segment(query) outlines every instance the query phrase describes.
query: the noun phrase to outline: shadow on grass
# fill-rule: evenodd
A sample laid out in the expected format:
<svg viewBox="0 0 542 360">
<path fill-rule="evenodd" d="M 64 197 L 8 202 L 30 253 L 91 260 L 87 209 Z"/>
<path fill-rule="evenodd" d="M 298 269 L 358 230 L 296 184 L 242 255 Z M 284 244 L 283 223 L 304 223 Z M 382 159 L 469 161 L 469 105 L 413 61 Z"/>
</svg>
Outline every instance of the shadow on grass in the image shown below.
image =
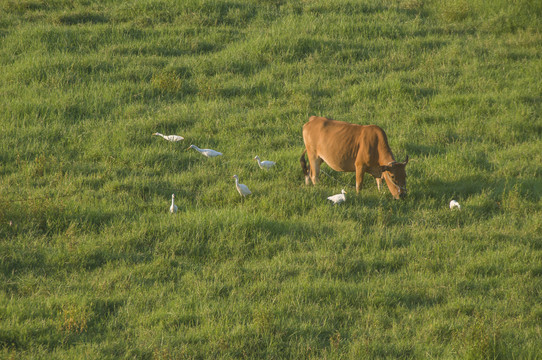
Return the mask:
<svg viewBox="0 0 542 360">
<path fill-rule="evenodd" d="M 114 253 L 107 249 L 99 246 L 99 241 L 88 241 L 92 238 L 79 235 L 86 234 L 99 234 L 102 230 L 118 220 L 134 216 L 129 211 L 107 210 L 102 208 L 90 209 L 72 208 L 64 203 L 63 199 L 47 198 L 21 204 L 12 204 L 2 212 L 2 219 L 6 219 L 7 224 L 0 225 L 0 236 L 9 241 L 2 245 L 2 249 L 7 252 L 0 263 L 0 272 L 8 278 L 26 273 L 45 274 L 52 274 L 64 270 L 75 271 L 96 269 L 111 261 L 126 257 L 126 254 Z"/>
<path fill-rule="evenodd" d="M 522 198 L 530 202 L 536 203 L 540 201 L 542 193 L 541 181 L 537 179 L 512 179 L 508 178 L 504 179 L 493 179 L 489 181 L 481 176 L 467 176 L 455 181 L 447 181 L 440 179 L 432 180 L 428 180 L 425 185 L 423 192 L 419 190 L 412 194 L 415 199 L 419 199 L 420 196 L 440 199 L 445 198 L 450 200 L 454 198 L 459 198 L 466 199 L 476 195 L 487 194 L 488 198 L 496 202 L 500 201 L 508 194 L 513 193 Z M 479 166 L 486 166 L 482 164 Z"/>
<path fill-rule="evenodd" d="M 157 248 L 158 252 L 164 254 L 173 254 L 199 262 L 211 260 L 265 258 L 271 258 L 277 254 L 286 250 L 296 249 L 312 238 L 333 237 L 332 228 L 324 225 L 315 226 L 310 223 L 291 221 L 287 220 L 283 221 L 249 217 L 239 218 L 224 218 L 218 215 L 216 219 L 208 217 L 204 219 L 199 216 L 194 215 L 184 224 L 182 233 L 177 236 L 173 236 L 160 243 Z"/>
<path fill-rule="evenodd" d="M 109 22 L 109 19 L 105 15 L 98 13 L 86 11 L 81 12 L 75 12 L 63 14 L 59 16 L 56 22 L 62 25 L 74 25 L 91 23 L 94 24 L 100 24 Z"/>
</svg>

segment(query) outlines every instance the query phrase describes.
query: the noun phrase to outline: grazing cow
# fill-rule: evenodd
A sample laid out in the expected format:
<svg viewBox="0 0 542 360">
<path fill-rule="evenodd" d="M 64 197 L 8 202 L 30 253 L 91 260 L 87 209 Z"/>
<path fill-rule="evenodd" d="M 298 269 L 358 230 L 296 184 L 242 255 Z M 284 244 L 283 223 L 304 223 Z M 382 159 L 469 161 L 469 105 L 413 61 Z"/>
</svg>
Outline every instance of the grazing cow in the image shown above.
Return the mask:
<svg viewBox="0 0 542 360">
<path fill-rule="evenodd" d="M 305 177 L 305 181 L 309 185 L 309 177 L 313 184 L 317 183 L 321 163 L 324 162 L 336 171 L 351 172 L 356 172 L 356 192 L 361 191 L 364 173 L 367 172 L 376 178 L 377 186 L 380 191 L 382 178 L 384 178 L 393 197 L 397 199 L 402 198 L 406 195 L 406 175 L 405 168 L 408 162 L 408 154 L 404 162 L 396 162 L 389 146 L 385 132 L 379 127 L 375 125 L 360 125 L 343 122 L 320 117 L 312 116 L 303 127 L 303 140 L 306 148 L 301 156 L 300 161 Z M 305 151 L 308 156 L 310 166 L 308 168 L 305 159 Z"/>
</svg>

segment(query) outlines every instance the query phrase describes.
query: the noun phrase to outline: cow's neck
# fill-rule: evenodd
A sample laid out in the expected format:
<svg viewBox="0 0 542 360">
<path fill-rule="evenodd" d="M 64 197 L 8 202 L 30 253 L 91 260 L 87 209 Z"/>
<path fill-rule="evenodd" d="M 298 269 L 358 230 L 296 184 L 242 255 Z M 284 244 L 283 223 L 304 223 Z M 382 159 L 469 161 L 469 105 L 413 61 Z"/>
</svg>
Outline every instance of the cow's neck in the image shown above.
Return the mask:
<svg viewBox="0 0 542 360">
<path fill-rule="evenodd" d="M 392 152 L 387 140 L 387 138 L 383 130 L 380 129 L 380 132 L 378 132 L 378 143 L 379 165 L 382 166 L 388 165 L 393 162 L 395 161 L 395 159 Z"/>
<path fill-rule="evenodd" d="M 383 166 L 385 165 L 389 165 L 395 161 L 394 157 L 390 149 L 388 148 L 380 151 L 379 152 L 379 165 Z"/>
</svg>

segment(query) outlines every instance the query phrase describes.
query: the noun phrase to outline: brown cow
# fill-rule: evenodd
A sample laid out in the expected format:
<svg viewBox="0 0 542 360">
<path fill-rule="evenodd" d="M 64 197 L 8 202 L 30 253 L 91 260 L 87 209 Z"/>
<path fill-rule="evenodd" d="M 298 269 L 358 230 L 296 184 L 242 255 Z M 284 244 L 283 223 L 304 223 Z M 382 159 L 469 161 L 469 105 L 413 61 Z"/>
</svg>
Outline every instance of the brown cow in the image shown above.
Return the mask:
<svg viewBox="0 0 542 360">
<path fill-rule="evenodd" d="M 306 179 L 306 183 L 309 184 L 309 177 L 313 184 L 317 183 L 321 163 L 323 161 L 336 171 L 356 172 L 356 189 L 358 193 L 362 186 L 364 173 L 367 172 L 376 178 L 377 186 L 380 191 L 382 178 L 384 178 L 392 195 L 397 199 L 402 198 L 406 195 L 406 175 L 405 168 L 408 162 L 408 154 L 404 162 L 396 162 L 389 146 L 385 132 L 379 127 L 375 125 L 360 125 L 343 122 L 320 117 L 312 116 L 303 127 L 303 137 L 306 149 L 303 153 L 300 160 Z M 308 169 L 305 160 L 305 151 L 308 155 L 310 167 Z"/>
</svg>

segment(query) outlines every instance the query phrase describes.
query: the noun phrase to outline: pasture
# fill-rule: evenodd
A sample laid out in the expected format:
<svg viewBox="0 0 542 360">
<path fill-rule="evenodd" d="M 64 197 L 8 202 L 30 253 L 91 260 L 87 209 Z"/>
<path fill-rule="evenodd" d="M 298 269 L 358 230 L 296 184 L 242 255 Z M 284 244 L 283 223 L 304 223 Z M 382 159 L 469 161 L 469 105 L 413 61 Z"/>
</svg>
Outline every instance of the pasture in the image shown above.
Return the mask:
<svg viewBox="0 0 542 360">
<path fill-rule="evenodd" d="M 394 359 L 541 359 L 542 349 L 542 2 L 534 0 L 448 0 L 198 0 L 174 1 L 0 0 L 0 358 L 12 359 L 208 359 Z M 383 127 L 397 161 L 409 156 L 406 200 L 394 200 L 387 189 L 378 193 L 373 177 L 365 176 L 364 189 L 356 195 L 354 173 L 337 173 L 324 166 L 319 186 L 305 186 L 298 158 L 304 149 L 301 128 L 311 115 Z M 192 144 L 224 153 L 220 158 L 206 158 L 188 147 Z M 234 173 L 253 193 L 243 200 L 235 189 Z M 334 207 L 325 199 L 346 189 L 347 202 Z M 255 156 L 278 163 L 267 172 L 258 168 Z M 183 135 L 184 142 L 170 143 L 152 133 Z M 452 198 L 461 203 L 461 211 L 447 207 Z M 172 192 L 179 212 L 169 214 Z"/>
</svg>

